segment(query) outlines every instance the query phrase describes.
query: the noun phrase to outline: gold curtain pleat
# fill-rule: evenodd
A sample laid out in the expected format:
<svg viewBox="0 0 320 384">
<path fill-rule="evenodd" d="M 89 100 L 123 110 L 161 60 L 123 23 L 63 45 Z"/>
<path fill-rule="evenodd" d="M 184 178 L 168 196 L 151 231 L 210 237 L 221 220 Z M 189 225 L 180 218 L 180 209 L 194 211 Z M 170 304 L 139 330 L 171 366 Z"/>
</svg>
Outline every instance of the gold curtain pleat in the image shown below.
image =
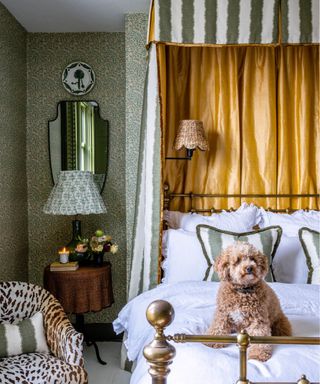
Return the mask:
<svg viewBox="0 0 320 384">
<path fill-rule="evenodd" d="M 171 192 L 182 193 L 211 193 L 232 194 L 319 193 L 319 115 L 319 46 L 263 47 L 182 47 L 157 44 L 163 132 L 163 152 L 166 157 L 183 157 L 186 153 L 172 149 L 179 119 L 198 119 L 203 121 L 210 148 L 207 152 L 195 151 L 192 160 L 163 160 L 163 179 L 169 186 Z M 260 206 L 276 208 L 319 208 L 315 198 L 294 199 L 256 198 L 201 198 L 193 200 L 193 208 L 223 208 L 238 207 L 243 201 L 252 202 Z M 191 208 L 190 199 L 174 199 L 169 209 L 187 210 Z"/>
</svg>

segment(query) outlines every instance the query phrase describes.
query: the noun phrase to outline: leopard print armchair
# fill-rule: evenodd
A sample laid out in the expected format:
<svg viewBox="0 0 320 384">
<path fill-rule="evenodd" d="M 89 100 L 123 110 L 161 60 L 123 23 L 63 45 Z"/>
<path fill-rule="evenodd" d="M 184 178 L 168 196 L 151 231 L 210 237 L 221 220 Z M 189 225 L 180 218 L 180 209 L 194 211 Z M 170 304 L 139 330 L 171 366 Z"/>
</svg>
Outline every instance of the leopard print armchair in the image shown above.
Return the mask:
<svg viewBox="0 0 320 384">
<path fill-rule="evenodd" d="M 84 368 L 84 364 L 82 355 L 83 343 L 83 335 L 75 331 L 59 302 L 46 290 L 38 286 L 29 283 L 19 282 L 0 282 L 0 323 L 11 323 L 28 318 L 40 310 L 43 315 L 45 332 L 48 346 L 52 354 L 31 353 L 14 356 L 6 358 L 0 358 L 0 384 L 6 384 L 20 383 L 27 384 L 88 384 L 87 374 Z"/>
</svg>

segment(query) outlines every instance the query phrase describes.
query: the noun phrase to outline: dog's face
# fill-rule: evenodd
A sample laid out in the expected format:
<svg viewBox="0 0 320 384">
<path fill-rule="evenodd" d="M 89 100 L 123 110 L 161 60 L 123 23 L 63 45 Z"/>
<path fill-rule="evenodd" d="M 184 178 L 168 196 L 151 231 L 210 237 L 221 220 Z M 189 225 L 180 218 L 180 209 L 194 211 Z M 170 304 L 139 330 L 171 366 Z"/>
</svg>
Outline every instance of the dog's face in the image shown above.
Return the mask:
<svg viewBox="0 0 320 384">
<path fill-rule="evenodd" d="M 215 261 L 215 269 L 219 276 L 220 280 L 225 281 L 229 281 L 235 284 L 245 286 L 253 285 L 266 276 L 268 269 L 268 262 L 267 257 L 251 244 L 239 241 L 225 248 Z"/>
</svg>

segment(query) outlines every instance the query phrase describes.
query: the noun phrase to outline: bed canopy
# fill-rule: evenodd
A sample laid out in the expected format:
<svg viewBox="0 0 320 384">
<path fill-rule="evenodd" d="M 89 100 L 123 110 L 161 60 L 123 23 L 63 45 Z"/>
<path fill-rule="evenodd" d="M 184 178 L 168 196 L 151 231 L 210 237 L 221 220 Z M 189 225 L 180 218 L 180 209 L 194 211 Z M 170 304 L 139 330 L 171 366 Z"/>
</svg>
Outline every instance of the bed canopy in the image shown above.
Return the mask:
<svg viewBox="0 0 320 384">
<path fill-rule="evenodd" d="M 150 6 L 148 45 L 148 63 L 145 84 L 141 131 L 137 194 L 129 299 L 158 284 L 163 200 L 162 183 L 168 183 L 172 191 L 179 192 L 226 194 L 225 198 L 212 198 L 209 204 L 222 209 L 238 206 L 243 201 L 242 196 L 261 195 L 257 200 L 251 199 L 256 204 L 274 208 L 319 208 L 319 166 L 320 162 L 318 121 L 319 117 L 319 0 L 154 0 Z M 178 156 L 172 147 L 179 120 L 196 119 L 203 121 L 210 147 L 209 151 L 202 153 L 196 152 L 191 161 L 165 161 L 165 157 Z M 173 209 L 190 210 L 190 202 L 182 200 L 173 204 Z M 198 208 L 209 203 L 199 199 Z M 294 198 L 301 194 L 304 198 Z"/>
</svg>

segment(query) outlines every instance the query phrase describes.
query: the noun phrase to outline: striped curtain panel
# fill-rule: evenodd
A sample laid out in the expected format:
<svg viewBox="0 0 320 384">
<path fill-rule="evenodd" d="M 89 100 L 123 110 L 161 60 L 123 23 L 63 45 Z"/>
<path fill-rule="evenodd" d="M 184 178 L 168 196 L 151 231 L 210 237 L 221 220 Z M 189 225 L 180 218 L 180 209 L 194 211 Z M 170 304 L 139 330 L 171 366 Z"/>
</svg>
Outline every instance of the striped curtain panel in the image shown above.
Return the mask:
<svg viewBox="0 0 320 384">
<path fill-rule="evenodd" d="M 276 44 L 278 41 L 279 0 L 154 0 L 154 14 L 155 18 L 154 35 L 156 41 L 189 44 Z"/>
<path fill-rule="evenodd" d="M 320 43 L 319 32 L 319 0 L 281 0 L 282 39 L 282 43 Z"/>
<path fill-rule="evenodd" d="M 138 184 L 136 208 L 134 228 L 133 247 L 133 251 L 129 287 L 129 300 L 141 293 L 156 286 L 158 282 L 158 268 L 159 252 L 160 230 L 160 210 L 161 202 L 160 198 L 161 188 L 161 143 L 160 112 L 158 82 L 158 74 L 156 50 L 156 46 L 152 44 L 149 50 L 149 58 L 148 67 L 146 75 L 143 107 L 140 144 L 140 153 L 138 171 Z"/>
</svg>

